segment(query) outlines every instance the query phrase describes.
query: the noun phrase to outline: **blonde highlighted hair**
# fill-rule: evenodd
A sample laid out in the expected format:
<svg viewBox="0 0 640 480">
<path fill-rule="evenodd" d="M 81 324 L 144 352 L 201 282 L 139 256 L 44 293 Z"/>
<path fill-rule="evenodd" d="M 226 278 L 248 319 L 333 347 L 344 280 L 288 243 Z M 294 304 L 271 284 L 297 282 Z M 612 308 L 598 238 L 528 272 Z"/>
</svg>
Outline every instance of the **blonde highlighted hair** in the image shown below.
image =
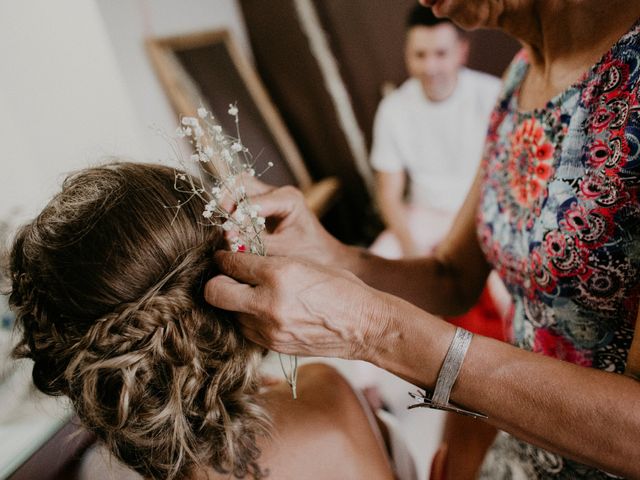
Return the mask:
<svg viewBox="0 0 640 480">
<path fill-rule="evenodd" d="M 190 476 L 196 469 L 209 466 L 222 473 L 260 478 L 264 475 L 258 463 L 257 437 L 267 432 L 268 420 L 256 397 L 261 350 L 243 337 L 229 313 L 207 306 L 201 293 L 205 281 L 216 273 L 212 252 L 227 247 L 220 229 L 201 222 L 204 206 L 199 199 L 189 199 L 174 188 L 174 169 L 157 165 L 116 163 L 76 172 L 65 181 L 61 192 L 52 199 L 39 216 L 18 232 L 10 254 L 11 302 L 22 337 L 13 355 L 34 360 L 33 379 L 37 388 L 50 395 L 68 395 L 83 423 L 101 439 L 115 456 L 147 478 L 177 479 Z"/>
</svg>

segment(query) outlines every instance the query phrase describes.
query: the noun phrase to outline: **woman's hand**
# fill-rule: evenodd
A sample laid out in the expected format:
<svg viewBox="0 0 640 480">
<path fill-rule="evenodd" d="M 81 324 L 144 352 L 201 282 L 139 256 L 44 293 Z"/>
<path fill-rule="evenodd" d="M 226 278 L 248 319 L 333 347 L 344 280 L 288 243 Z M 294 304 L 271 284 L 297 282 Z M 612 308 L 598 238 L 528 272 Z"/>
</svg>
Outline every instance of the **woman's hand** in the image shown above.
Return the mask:
<svg viewBox="0 0 640 480">
<path fill-rule="evenodd" d="M 249 194 L 258 193 L 249 198 L 252 203 L 260 206 L 260 215 L 267 218 L 268 230 L 262 235 L 268 255 L 289 256 L 300 257 L 312 262 L 328 265 L 338 266 L 348 248 L 328 233 L 320 223 L 315 215 L 306 205 L 302 193 L 294 187 L 288 186 L 269 190 L 260 182 L 248 190 Z"/>
<path fill-rule="evenodd" d="M 211 305 L 239 313 L 238 318 L 245 336 L 264 347 L 284 353 L 294 354 L 366 359 L 368 350 L 382 337 L 386 325 L 384 318 L 386 295 L 369 287 L 354 275 L 344 270 L 330 268 L 298 259 L 279 257 L 263 257 L 247 254 L 234 254 L 220 250 L 215 254 L 222 273 L 209 281 L 205 287 L 205 298 Z"/>
</svg>

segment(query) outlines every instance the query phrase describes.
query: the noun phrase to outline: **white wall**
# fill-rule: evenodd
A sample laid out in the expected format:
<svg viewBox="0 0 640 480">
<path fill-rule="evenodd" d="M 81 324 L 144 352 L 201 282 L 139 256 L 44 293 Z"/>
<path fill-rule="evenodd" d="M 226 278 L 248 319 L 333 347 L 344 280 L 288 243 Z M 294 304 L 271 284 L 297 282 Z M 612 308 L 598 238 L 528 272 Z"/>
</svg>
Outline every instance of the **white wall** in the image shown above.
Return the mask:
<svg viewBox="0 0 640 480">
<path fill-rule="evenodd" d="M 136 117 L 96 3 L 90 0 L 0 0 L 0 222 L 10 220 L 14 225 L 34 216 L 58 188 L 65 173 L 98 162 L 106 155 L 140 156 L 144 150 L 140 137 L 141 124 Z M 0 403 L 3 407 L 0 424 L 0 479 L 4 477 L 57 428 L 65 417 L 58 399 L 43 399 L 30 393 L 30 365 L 7 362 L 6 357 L 12 343 L 12 338 L 3 323 L 0 327 Z M 0 317 L 4 314 L 4 297 L 0 297 Z"/>
<path fill-rule="evenodd" d="M 144 37 L 170 35 L 227 27 L 237 39 L 241 48 L 249 55 L 248 41 L 237 0 L 25 0 L 19 2 L 0 0 L 0 210 L 0 221 L 9 217 L 20 222 L 35 215 L 58 188 L 66 173 L 101 160 L 110 155 L 123 156 L 142 161 L 158 161 L 171 156 L 166 141 L 151 130 L 152 125 L 170 133 L 175 130 L 176 118 L 146 56 L 143 44 Z"/>
<path fill-rule="evenodd" d="M 242 50 L 249 55 L 249 44 L 240 9 L 235 0 L 95 0 L 101 13 L 134 106 L 143 126 L 142 138 L 145 148 L 144 160 L 158 161 L 170 156 L 166 141 L 153 132 L 151 127 L 158 127 L 168 133 L 174 132 L 177 125 L 177 119 L 160 84 L 144 49 L 144 39 L 150 37 L 161 37 L 224 28 L 228 29 L 237 41 Z"/>
<path fill-rule="evenodd" d="M 105 155 L 140 155 L 143 149 L 140 140 L 140 124 L 136 118 L 96 4 L 86 0 L 25 0 L 20 2 L 0 1 L 0 219 L 5 218 L 15 209 L 20 209 L 20 219 L 33 216 L 57 188 L 65 173 L 97 161 Z"/>
</svg>

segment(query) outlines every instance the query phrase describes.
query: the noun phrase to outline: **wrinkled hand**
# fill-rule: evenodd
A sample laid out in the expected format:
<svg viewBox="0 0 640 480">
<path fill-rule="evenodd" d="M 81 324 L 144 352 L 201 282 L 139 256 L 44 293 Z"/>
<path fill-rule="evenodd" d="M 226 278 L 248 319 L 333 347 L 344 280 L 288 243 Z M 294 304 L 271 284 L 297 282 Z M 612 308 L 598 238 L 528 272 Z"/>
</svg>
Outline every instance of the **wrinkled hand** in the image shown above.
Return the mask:
<svg viewBox="0 0 640 480">
<path fill-rule="evenodd" d="M 268 219 L 268 230 L 261 235 L 268 255 L 293 256 L 300 257 L 313 262 L 338 266 L 340 254 L 347 248 L 327 232 L 305 203 L 303 194 L 295 187 L 289 186 L 274 188 L 255 179 L 251 178 L 245 180 L 246 189 L 252 203 L 260 206 L 260 215 Z M 231 231 L 228 235 L 231 239 L 236 232 Z"/>
<path fill-rule="evenodd" d="M 245 336 L 258 344 L 281 353 L 366 359 L 365 350 L 383 332 L 385 322 L 377 320 L 384 309 L 384 295 L 369 287 L 352 274 L 343 270 L 329 268 L 298 259 L 279 257 L 264 257 L 248 254 L 234 254 L 219 250 L 215 255 L 222 273 L 209 281 L 205 287 L 205 299 L 211 304 L 223 309 L 238 312 L 238 318 Z"/>
</svg>

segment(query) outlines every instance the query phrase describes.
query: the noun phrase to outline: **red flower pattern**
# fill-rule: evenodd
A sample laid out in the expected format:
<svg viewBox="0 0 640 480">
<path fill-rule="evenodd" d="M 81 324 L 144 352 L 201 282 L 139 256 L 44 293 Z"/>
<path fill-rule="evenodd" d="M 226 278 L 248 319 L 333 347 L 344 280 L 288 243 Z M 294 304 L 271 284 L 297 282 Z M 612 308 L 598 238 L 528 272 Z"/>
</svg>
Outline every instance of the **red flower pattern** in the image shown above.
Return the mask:
<svg viewBox="0 0 640 480">
<path fill-rule="evenodd" d="M 560 358 L 582 364 L 595 355 L 595 349 L 586 349 L 589 355 L 571 348 L 586 340 L 571 335 L 593 335 L 603 327 L 590 326 L 603 320 L 600 313 L 616 311 L 617 319 L 635 320 L 634 312 L 614 306 L 628 285 L 638 281 L 636 266 L 629 257 L 635 251 L 628 243 L 638 241 L 635 227 L 640 209 L 638 189 L 633 182 L 638 178 L 637 166 L 629 163 L 632 154 L 639 155 L 640 135 L 638 89 L 630 87 L 631 79 L 640 77 L 640 66 L 633 67 L 605 56 L 598 66 L 544 109 L 523 113 L 517 110 L 518 83 L 506 84 L 505 95 L 492 116 L 484 164 L 486 175 L 483 203 L 478 215 L 480 239 L 488 259 L 515 296 L 516 305 L 524 300 L 540 308 L 515 309 L 514 341 L 526 348 L 534 348 Z M 563 306 L 561 321 L 565 326 L 574 321 L 584 322 L 574 331 L 554 324 L 541 324 L 542 319 L 525 317 L 548 308 L 553 308 L 556 303 Z M 523 78 L 527 61 L 522 54 L 516 57 L 512 80 Z M 523 328 L 523 323 L 533 322 L 533 328 Z M 607 301 L 601 297 L 606 290 Z M 589 339 L 595 343 L 603 338 Z"/>
<path fill-rule="evenodd" d="M 536 330 L 533 351 L 551 357 L 579 365 L 584 366 L 591 366 L 592 362 L 589 357 L 588 352 L 584 352 L 576 348 L 569 340 L 562 336 L 554 334 L 550 329 L 540 328 Z"/>
<path fill-rule="evenodd" d="M 486 256 L 513 296 L 513 309 L 505 327 L 511 341 L 519 347 L 582 366 L 623 374 L 640 299 L 640 229 L 640 182 L 640 19 L 585 76 L 541 109 L 528 112 L 518 111 L 518 93 L 530 65 L 524 51 L 516 56 L 506 76 L 502 95 L 491 120 L 483 165 L 485 175 L 478 217 L 479 238 Z M 564 459 L 560 470 L 548 468 L 540 460 L 548 457 L 533 445 L 525 445 L 516 461 L 543 478 L 606 478 L 603 472 Z"/>
<path fill-rule="evenodd" d="M 554 147 L 545 135 L 544 128 L 536 118 L 530 118 L 521 123 L 511 138 L 511 153 L 508 160 L 507 169 L 510 179 L 510 184 L 515 198 L 522 208 L 529 208 L 534 201 L 539 198 L 553 172 L 552 166 Z"/>
</svg>

